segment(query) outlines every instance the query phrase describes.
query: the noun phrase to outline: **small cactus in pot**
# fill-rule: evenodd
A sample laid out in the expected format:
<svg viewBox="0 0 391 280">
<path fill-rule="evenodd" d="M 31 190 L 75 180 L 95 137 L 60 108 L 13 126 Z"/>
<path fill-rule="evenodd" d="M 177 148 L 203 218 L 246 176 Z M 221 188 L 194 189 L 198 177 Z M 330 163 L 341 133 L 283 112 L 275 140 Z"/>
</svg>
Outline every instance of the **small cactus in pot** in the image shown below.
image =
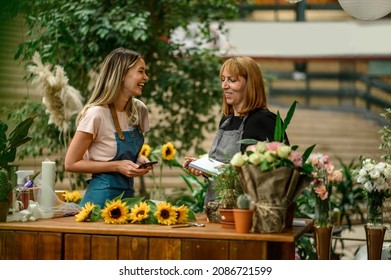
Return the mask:
<svg viewBox="0 0 391 280">
<path fill-rule="evenodd" d="M 249 194 L 243 193 L 237 197 L 237 208 L 233 210 L 234 217 L 235 221 L 235 231 L 238 233 L 249 233 L 252 226 L 252 222 L 254 210 L 250 209 L 251 205 L 251 198 Z"/>
<path fill-rule="evenodd" d="M 250 207 L 251 199 L 249 195 L 245 193 L 243 193 L 237 197 L 237 207 L 240 209 L 250 209 Z"/>
</svg>

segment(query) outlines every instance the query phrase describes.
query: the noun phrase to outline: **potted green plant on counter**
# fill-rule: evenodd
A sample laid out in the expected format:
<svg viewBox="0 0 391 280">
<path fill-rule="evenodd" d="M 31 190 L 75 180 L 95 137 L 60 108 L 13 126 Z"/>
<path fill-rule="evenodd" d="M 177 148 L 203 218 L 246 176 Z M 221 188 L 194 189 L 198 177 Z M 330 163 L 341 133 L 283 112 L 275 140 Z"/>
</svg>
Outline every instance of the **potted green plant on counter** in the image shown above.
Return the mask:
<svg viewBox="0 0 391 280">
<path fill-rule="evenodd" d="M 238 233 L 249 233 L 251 229 L 254 210 L 252 209 L 251 208 L 251 198 L 249 194 L 245 193 L 243 193 L 237 197 L 237 203 L 236 201 L 237 208 L 234 208 L 233 211 L 235 223 L 235 231 Z"/>
<path fill-rule="evenodd" d="M 33 122 L 34 118 L 30 117 L 23 121 L 18 124 L 11 133 L 7 136 L 8 125 L 4 122 L 0 120 L 0 221 L 5 223 L 9 209 L 11 201 L 10 200 L 11 193 L 13 188 L 16 184 L 15 172 L 17 168 L 13 164 L 16 158 L 16 152 L 18 147 L 31 140 L 31 139 L 28 135 L 29 130 Z"/>
<path fill-rule="evenodd" d="M 216 201 L 218 204 L 218 211 L 220 215 L 220 222 L 224 228 L 234 228 L 233 208 L 237 208 L 237 199 L 239 195 L 243 193 L 243 191 L 239 179 L 235 170 L 231 164 L 225 164 L 220 168 L 221 172 L 213 176 L 212 179 L 213 188 L 216 194 Z"/>
<path fill-rule="evenodd" d="M 11 193 L 12 189 L 12 185 L 10 180 L 9 179 L 7 171 L 4 169 L 0 169 L 0 222 L 4 222 L 6 221 L 10 206 L 9 194 Z"/>
</svg>

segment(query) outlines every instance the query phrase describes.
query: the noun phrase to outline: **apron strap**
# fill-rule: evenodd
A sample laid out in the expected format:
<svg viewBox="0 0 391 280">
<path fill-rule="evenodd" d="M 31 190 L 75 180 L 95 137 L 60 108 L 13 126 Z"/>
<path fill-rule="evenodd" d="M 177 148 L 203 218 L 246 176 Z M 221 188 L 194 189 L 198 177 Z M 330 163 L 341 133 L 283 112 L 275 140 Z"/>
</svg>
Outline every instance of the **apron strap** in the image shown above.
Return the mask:
<svg viewBox="0 0 391 280">
<path fill-rule="evenodd" d="M 121 141 L 124 141 L 125 139 L 124 135 L 123 134 L 119 124 L 117 115 L 114 104 L 112 103 L 108 105 L 110 109 L 111 113 L 114 123 L 116 130 Z"/>
</svg>

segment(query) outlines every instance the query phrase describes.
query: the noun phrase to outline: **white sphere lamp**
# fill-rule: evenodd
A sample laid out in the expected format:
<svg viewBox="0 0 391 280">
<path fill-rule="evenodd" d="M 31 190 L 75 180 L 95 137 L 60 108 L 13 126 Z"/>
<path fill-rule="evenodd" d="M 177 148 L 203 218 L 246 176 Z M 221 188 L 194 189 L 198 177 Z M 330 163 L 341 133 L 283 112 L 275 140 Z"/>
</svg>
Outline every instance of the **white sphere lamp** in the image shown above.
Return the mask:
<svg viewBox="0 0 391 280">
<path fill-rule="evenodd" d="M 379 19 L 387 15 L 391 12 L 391 0 L 337 0 L 341 6 L 343 10 L 355 18 L 361 20 L 374 20 Z"/>
</svg>

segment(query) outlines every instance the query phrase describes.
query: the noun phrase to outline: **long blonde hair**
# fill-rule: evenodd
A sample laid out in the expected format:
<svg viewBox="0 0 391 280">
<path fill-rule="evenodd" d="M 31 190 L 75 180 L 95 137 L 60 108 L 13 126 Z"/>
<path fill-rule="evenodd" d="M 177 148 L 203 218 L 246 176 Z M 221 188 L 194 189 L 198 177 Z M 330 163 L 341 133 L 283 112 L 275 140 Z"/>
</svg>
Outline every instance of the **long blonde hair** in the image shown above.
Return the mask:
<svg viewBox="0 0 391 280">
<path fill-rule="evenodd" d="M 220 78 L 225 68 L 229 73 L 237 78 L 241 76 L 245 79 L 247 83 L 246 92 L 243 105 L 239 114 L 243 116 L 246 115 L 253 110 L 257 108 L 267 108 L 267 102 L 266 93 L 263 76 L 259 66 L 253 59 L 249 57 L 240 56 L 238 57 L 230 58 L 224 62 L 220 69 Z M 223 95 L 223 100 L 222 113 L 226 116 L 234 113 L 233 110 L 233 106 L 228 104 Z"/>
<path fill-rule="evenodd" d="M 91 107 L 99 105 L 107 105 L 113 103 L 117 98 L 122 85 L 122 81 L 128 70 L 134 66 L 141 58 L 140 54 L 134 51 L 122 48 L 118 48 L 109 53 L 103 62 L 91 96 L 87 103 L 77 117 L 76 122 L 77 125 L 84 113 Z M 139 120 L 138 111 L 132 96 L 129 100 L 125 107 L 125 111 L 129 119 L 129 122 L 133 125 L 139 125 Z"/>
</svg>

